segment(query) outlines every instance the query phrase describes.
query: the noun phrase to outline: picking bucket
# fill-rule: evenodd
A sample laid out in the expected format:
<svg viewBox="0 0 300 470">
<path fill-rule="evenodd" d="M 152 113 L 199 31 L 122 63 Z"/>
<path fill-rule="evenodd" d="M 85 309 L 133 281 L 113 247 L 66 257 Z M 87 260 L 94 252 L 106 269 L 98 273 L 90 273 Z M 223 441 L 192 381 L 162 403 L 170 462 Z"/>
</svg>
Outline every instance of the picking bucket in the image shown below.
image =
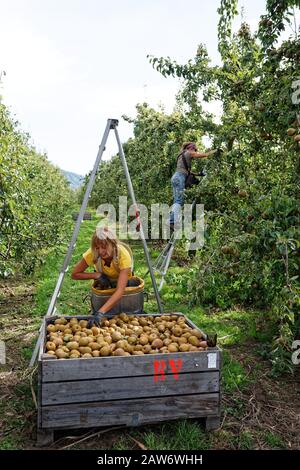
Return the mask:
<svg viewBox="0 0 300 470">
<path fill-rule="evenodd" d="M 123 312 L 127 313 L 138 314 L 142 314 L 144 309 L 144 298 L 145 294 L 144 289 L 144 280 L 136 276 L 133 277 L 141 283 L 137 286 L 131 287 L 126 287 L 123 295 L 119 302 L 113 306 L 113 307 L 108 313 L 112 315 L 118 314 Z M 116 290 L 116 288 L 101 290 L 92 287 L 91 298 L 92 310 L 97 311 L 106 303 Z"/>
</svg>

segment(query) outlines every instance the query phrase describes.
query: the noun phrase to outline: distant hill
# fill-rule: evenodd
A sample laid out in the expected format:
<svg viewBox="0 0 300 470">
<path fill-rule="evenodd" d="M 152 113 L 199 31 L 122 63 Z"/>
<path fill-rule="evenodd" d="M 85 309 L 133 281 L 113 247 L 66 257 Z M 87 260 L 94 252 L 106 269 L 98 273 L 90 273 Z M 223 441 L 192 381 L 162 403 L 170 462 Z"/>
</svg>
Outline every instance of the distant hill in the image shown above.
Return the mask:
<svg viewBox="0 0 300 470">
<path fill-rule="evenodd" d="M 84 177 L 75 173 L 66 171 L 65 170 L 61 170 L 61 171 L 68 181 L 70 185 L 71 188 L 75 190 L 81 186 L 84 180 Z"/>
</svg>

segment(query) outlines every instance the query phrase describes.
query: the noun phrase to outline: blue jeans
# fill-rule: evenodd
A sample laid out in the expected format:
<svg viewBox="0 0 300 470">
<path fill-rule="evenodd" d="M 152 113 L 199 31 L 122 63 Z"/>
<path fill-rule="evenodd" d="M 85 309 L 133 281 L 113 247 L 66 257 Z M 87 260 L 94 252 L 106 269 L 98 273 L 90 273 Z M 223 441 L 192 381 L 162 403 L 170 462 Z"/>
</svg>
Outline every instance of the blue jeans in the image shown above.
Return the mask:
<svg viewBox="0 0 300 470">
<path fill-rule="evenodd" d="M 170 214 L 170 224 L 175 224 L 178 220 L 181 209 L 184 203 L 184 196 L 185 182 L 186 176 L 184 173 L 180 172 L 176 172 L 172 177 L 171 181 L 173 189 L 173 203 L 172 210 Z"/>
</svg>

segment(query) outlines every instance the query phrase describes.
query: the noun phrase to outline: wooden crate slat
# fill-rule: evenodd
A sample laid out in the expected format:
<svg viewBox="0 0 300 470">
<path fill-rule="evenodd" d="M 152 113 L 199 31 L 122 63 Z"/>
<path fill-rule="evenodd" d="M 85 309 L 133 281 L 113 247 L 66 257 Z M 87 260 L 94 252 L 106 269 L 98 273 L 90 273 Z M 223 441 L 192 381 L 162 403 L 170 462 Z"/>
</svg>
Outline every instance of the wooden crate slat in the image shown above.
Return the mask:
<svg viewBox="0 0 300 470">
<path fill-rule="evenodd" d="M 92 379 L 112 377 L 129 377 L 154 374 L 154 361 L 165 361 L 166 367 L 166 373 L 172 373 L 170 362 L 171 359 L 177 364 L 178 359 L 182 359 L 182 366 L 180 372 L 195 372 L 207 370 L 219 370 L 220 358 L 219 350 L 216 348 L 212 348 L 206 351 L 196 352 L 151 355 L 122 357 L 106 357 L 90 359 L 69 359 L 63 360 L 43 361 L 42 374 L 42 380 L 44 383 L 83 379 L 87 380 Z M 209 358 L 216 353 L 215 362 L 216 367 L 211 367 L 208 369 Z M 214 365 L 211 360 L 209 365 Z"/>
<path fill-rule="evenodd" d="M 219 393 L 213 394 L 190 395 L 169 397 L 162 397 L 114 401 L 95 403 L 82 403 L 70 405 L 48 406 L 42 408 L 42 428 L 56 429 L 63 428 L 82 428 L 86 427 L 120 425 L 133 426 L 143 424 L 175 419 L 214 416 L 219 413 Z"/>
<path fill-rule="evenodd" d="M 186 394 L 207 393 L 215 392 L 219 391 L 219 372 L 202 372 L 198 373 L 179 374 L 178 380 L 172 375 L 166 375 L 164 380 L 155 381 L 153 376 L 145 376 L 126 378 L 113 378 L 97 380 L 51 383 L 42 384 L 42 406 L 47 405 L 65 403 L 75 403 L 104 400 L 117 400 L 135 398 Z"/>
</svg>

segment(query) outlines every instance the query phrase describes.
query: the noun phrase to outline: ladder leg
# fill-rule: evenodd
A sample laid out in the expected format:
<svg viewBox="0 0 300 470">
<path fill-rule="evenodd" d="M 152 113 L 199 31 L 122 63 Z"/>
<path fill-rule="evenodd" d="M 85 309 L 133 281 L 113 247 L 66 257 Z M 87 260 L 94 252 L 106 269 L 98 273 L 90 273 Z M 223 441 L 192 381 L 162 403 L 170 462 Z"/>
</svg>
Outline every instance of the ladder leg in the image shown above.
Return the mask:
<svg viewBox="0 0 300 470">
<path fill-rule="evenodd" d="M 162 268 L 160 267 L 163 266 L 164 262 L 169 250 L 170 250 L 171 245 L 168 243 L 161 253 L 159 255 L 154 264 L 153 268 L 157 270 Z"/>
<path fill-rule="evenodd" d="M 172 234 L 172 236 L 168 242 L 165 246 L 162 251 L 158 256 L 153 265 L 153 270 L 159 272 L 164 264 L 167 254 L 171 247 L 175 242 L 174 238 L 174 234 Z M 148 269 L 144 276 L 144 277 L 148 275 L 149 273 L 149 269 Z"/>
<path fill-rule="evenodd" d="M 165 281 L 165 279 L 164 278 L 168 270 L 171 259 L 175 246 L 176 239 L 175 241 L 175 239 L 170 243 L 168 243 L 168 244 L 160 255 L 161 259 L 161 264 L 157 263 L 153 266 L 153 270 L 161 275 L 161 279 L 159 287 L 159 292 L 161 290 Z"/>
<path fill-rule="evenodd" d="M 142 225 L 140 222 L 140 235 L 143 245 L 145 255 L 149 270 L 154 291 L 158 307 L 159 312 L 162 313 L 163 309 L 158 289 L 156 283 L 147 245 L 144 234 Z M 118 132 L 116 127 L 114 127 L 115 134 L 119 149 L 119 153 L 123 166 L 127 182 L 129 193 L 133 204 L 138 212 L 138 207 L 137 205 L 133 188 L 126 160 L 122 145 L 119 137 Z"/>
<path fill-rule="evenodd" d="M 164 276 L 166 274 L 169 267 L 169 266 L 174 249 L 174 244 L 170 249 L 165 261 L 163 273 Z"/>
</svg>

